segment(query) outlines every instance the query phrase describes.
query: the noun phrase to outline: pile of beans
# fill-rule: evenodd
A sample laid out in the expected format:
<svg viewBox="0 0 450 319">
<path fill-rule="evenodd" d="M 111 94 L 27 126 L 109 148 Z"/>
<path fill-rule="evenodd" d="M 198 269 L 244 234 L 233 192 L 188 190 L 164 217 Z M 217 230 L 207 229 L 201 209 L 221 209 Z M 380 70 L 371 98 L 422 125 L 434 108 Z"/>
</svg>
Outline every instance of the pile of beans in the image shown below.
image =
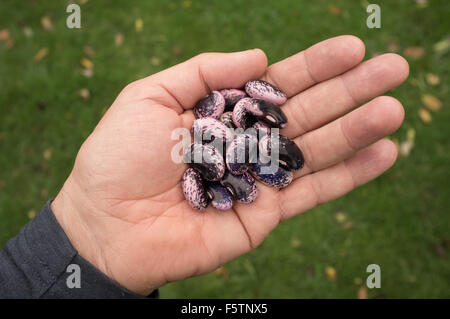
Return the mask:
<svg viewBox="0 0 450 319">
<path fill-rule="evenodd" d="M 220 91 L 214 91 L 196 104 L 193 110 L 196 118 L 193 125 L 194 141 L 184 152 L 184 160 L 190 166 L 185 172 L 182 179 L 182 187 L 185 198 L 194 209 L 203 210 L 210 204 L 218 210 L 226 210 L 231 209 L 235 201 L 242 203 L 252 203 L 257 197 L 258 191 L 255 179 L 267 185 L 278 188 L 284 188 L 293 181 L 293 171 L 303 168 L 304 160 L 302 152 L 293 141 L 271 128 L 285 128 L 287 124 L 287 118 L 279 106 L 286 102 L 286 95 L 280 90 L 269 83 L 259 80 L 254 80 L 246 83 L 244 90 L 238 89 L 224 89 Z M 278 155 L 276 168 L 269 173 L 263 169 L 271 165 L 271 156 L 276 148 Z"/>
</svg>

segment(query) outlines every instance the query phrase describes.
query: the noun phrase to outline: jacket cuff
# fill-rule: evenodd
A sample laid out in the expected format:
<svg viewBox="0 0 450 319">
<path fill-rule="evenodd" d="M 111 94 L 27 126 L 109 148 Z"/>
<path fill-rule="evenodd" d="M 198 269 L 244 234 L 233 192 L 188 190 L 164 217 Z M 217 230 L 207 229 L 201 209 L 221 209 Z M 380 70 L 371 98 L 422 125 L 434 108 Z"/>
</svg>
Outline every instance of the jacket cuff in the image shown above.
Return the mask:
<svg viewBox="0 0 450 319">
<path fill-rule="evenodd" d="M 49 200 L 37 216 L 22 228 L 17 236 L 7 242 L 4 248 L 0 253 L 0 287 L 0 296 L 16 298 L 146 298 L 129 291 L 112 280 L 85 259 L 81 257 L 71 244 L 67 236 L 55 217 L 50 207 L 51 200 Z M 159 297 L 157 289 L 148 297 L 153 298 Z"/>
</svg>

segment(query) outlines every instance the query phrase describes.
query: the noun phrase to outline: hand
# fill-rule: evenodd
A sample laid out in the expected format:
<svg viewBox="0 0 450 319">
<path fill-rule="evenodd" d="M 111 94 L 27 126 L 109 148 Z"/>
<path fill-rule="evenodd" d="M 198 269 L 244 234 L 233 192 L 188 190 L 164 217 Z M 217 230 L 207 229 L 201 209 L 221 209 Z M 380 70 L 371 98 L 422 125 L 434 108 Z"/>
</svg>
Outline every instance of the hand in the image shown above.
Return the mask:
<svg viewBox="0 0 450 319">
<path fill-rule="evenodd" d="M 401 84 L 408 77 L 408 63 L 396 54 L 381 55 L 363 63 L 364 44 L 354 36 L 341 36 L 324 41 L 268 67 L 265 54 L 258 49 L 234 53 L 206 53 L 161 72 L 132 83 L 123 90 L 79 151 L 73 170 L 52 205 L 53 211 L 74 246 L 82 256 L 111 278 L 131 291 L 144 295 L 169 282 L 207 273 L 257 247 L 280 222 L 332 200 L 377 177 L 395 163 L 397 152 L 395 145 L 384 137 L 392 133 L 401 125 L 404 115 L 402 105 L 395 98 L 379 95 Z M 296 173 L 294 181 L 285 189 L 277 190 L 258 183 L 259 197 L 250 205 L 236 203 L 231 211 L 221 212 L 210 207 L 204 212 L 192 210 L 184 198 L 179 184 L 187 165 L 174 163 L 169 154 L 177 141 L 171 139 L 171 131 L 180 127 L 190 128 L 194 120 L 192 109 L 196 102 L 212 90 L 241 87 L 249 80 L 258 78 L 272 83 L 287 93 L 289 100 L 282 107 L 289 120 L 288 128 L 281 131 L 297 143 L 305 155 L 305 167 Z"/>
</svg>

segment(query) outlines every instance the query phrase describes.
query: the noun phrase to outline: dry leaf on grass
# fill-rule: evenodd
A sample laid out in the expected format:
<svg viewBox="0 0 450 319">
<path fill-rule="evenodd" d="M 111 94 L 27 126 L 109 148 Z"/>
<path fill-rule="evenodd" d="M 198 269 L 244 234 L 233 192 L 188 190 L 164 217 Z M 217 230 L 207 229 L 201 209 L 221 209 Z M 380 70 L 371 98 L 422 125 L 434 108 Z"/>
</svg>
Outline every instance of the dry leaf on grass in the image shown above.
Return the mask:
<svg viewBox="0 0 450 319">
<path fill-rule="evenodd" d="M 151 57 L 150 61 L 151 63 L 151 64 L 156 66 L 160 64 L 160 59 L 157 57 Z"/>
<path fill-rule="evenodd" d="M 368 299 L 368 292 L 367 287 L 363 286 L 361 286 L 358 290 L 357 294 L 357 298 L 360 299 Z"/>
<path fill-rule="evenodd" d="M 23 29 L 24 35 L 28 38 L 32 37 L 33 36 L 33 32 L 32 28 L 28 27 L 24 27 Z"/>
<path fill-rule="evenodd" d="M 82 58 L 80 62 L 82 66 L 86 69 L 93 69 L 94 65 L 93 62 L 86 58 Z"/>
<path fill-rule="evenodd" d="M 186 0 L 182 2 L 182 7 L 186 9 L 187 8 L 189 8 L 192 4 L 193 3 L 189 0 Z"/>
<path fill-rule="evenodd" d="M 437 74 L 431 73 L 427 73 L 426 76 L 426 80 L 429 85 L 435 86 L 439 84 L 440 82 L 440 78 Z"/>
<path fill-rule="evenodd" d="M 347 220 L 347 216 L 342 212 L 340 211 L 335 214 L 335 218 L 338 223 L 342 223 L 346 221 Z"/>
<path fill-rule="evenodd" d="M 93 76 L 93 70 L 91 69 L 83 69 L 82 72 L 83 76 L 86 76 L 84 77 L 89 78 Z"/>
<path fill-rule="evenodd" d="M 403 52 L 404 55 L 409 58 L 414 59 L 419 59 L 425 55 L 425 49 L 422 47 L 407 47 Z"/>
<path fill-rule="evenodd" d="M 53 29 L 53 23 L 51 19 L 48 15 L 41 17 L 41 23 L 44 29 L 48 31 L 49 30 Z"/>
<path fill-rule="evenodd" d="M 27 215 L 27 216 L 30 220 L 34 218 L 36 215 L 36 211 L 34 210 L 30 210 Z"/>
<path fill-rule="evenodd" d="M 49 160 L 51 157 L 52 153 L 51 149 L 46 149 L 43 153 L 43 157 L 45 160 Z"/>
<path fill-rule="evenodd" d="M 328 278 L 332 281 L 335 281 L 337 277 L 337 272 L 334 267 L 329 266 L 325 268 L 325 273 Z"/>
<path fill-rule="evenodd" d="M 46 199 L 48 196 L 48 190 L 44 188 L 44 189 L 41 190 L 40 196 L 42 199 Z"/>
<path fill-rule="evenodd" d="M 328 8 L 328 11 L 332 14 L 337 16 L 342 14 L 342 9 L 339 7 L 333 4 L 330 4 Z"/>
<path fill-rule="evenodd" d="M 33 59 L 36 63 L 40 61 L 45 58 L 48 54 L 49 52 L 48 48 L 44 47 L 46 48 L 41 48 L 36 54 Z"/>
<path fill-rule="evenodd" d="M 116 46 L 121 46 L 123 42 L 124 38 L 123 34 L 121 32 L 117 32 L 119 33 L 116 33 L 114 40 Z"/>
<path fill-rule="evenodd" d="M 428 109 L 432 111 L 436 111 L 440 110 L 442 106 L 442 102 L 436 97 L 432 95 L 428 94 L 424 94 L 421 98 L 422 102 Z"/>
<path fill-rule="evenodd" d="M 435 52 L 439 54 L 443 54 L 449 51 L 450 47 L 450 37 L 448 37 L 434 44 L 433 48 Z"/>
<path fill-rule="evenodd" d="M 218 276 L 220 277 L 224 277 L 228 276 L 228 272 L 226 268 L 223 266 L 216 269 L 214 273 Z"/>
<path fill-rule="evenodd" d="M 348 221 L 349 222 L 346 222 L 342 225 L 343 229 L 348 230 L 353 228 L 354 224 L 352 222 Z"/>
<path fill-rule="evenodd" d="M 408 141 L 401 142 L 398 148 L 399 148 L 399 151 L 400 155 L 405 156 L 409 156 L 409 155 L 411 151 L 414 146 L 414 142 L 410 140 L 406 140 Z"/>
<path fill-rule="evenodd" d="M 393 41 L 391 41 L 388 45 L 388 51 L 391 52 L 398 52 L 398 50 L 399 48 L 397 43 Z"/>
<path fill-rule="evenodd" d="M 139 20 L 138 18 L 135 22 L 135 28 L 136 32 L 141 32 L 143 28 L 143 20 L 139 18 Z"/>
<path fill-rule="evenodd" d="M 10 33 L 8 29 L 4 29 L 0 31 L 0 41 L 8 41 L 6 40 L 10 39 Z"/>
<path fill-rule="evenodd" d="M 432 117 L 430 113 L 430 112 L 423 108 L 420 108 L 418 112 L 419 116 L 423 122 L 427 124 L 431 122 L 432 121 Z"/>
<path fill-rule="evenodd" d="M 297 248 L 301 246 L 301 244 L 300 240 L 299 240 L 295 238 L 291 240 L 291 247 L 293 248 Z"/>
<path fill-rule="evenodd" d="M 80 90 L 79 90 L 78 94 L 80 94 L 78 95 L 84 99 L 84 100 L 88 100 L 90 97 L 90 93 L 88 89 L 84 88 Z"/>
</svg>

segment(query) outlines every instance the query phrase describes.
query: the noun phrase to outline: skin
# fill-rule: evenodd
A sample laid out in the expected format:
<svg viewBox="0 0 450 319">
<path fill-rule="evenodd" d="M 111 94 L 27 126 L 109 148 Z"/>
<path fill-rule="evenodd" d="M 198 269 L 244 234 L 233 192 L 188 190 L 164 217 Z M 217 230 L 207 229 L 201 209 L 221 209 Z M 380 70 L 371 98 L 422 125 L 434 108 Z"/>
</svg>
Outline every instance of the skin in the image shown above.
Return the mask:
<svg viewBox="0 0 450 319">
<path fill-rule="evenodd" d="M 108 276 L 132 292 L 145 295 L 168 282 L 176 281 L 210 272 L 222 265 L 256 248 L 279 223 L 323 203 L 333 200 L 374 179 L 392 166 L 396 159 L 397 149 L 392 142 L 382 138 L 392 133 L 401 125 L 404 117 L 403 107 L 395 98 L 380 95 L 402 83 L 408 76 L 408 63 L 396 54 L 385 54 L 361 63 L 364 56 L 364 45 L 357 37 L 341 36 L 324 41 L 268 67 L 266 55 L 258 49 L 234 53 L 206 53 L 156 74 L 129 84 L 119 95 L 98 125 L 79 150 L 72 172 L 52 204 L 55 215 L 73 245 L 81 255 Z M 294 140 L 305 154 L 305 167 L 296 173 L 292 184 L 280 191 L 258 183 L 259 197 L 250 205 L 236 203 L 232 210 L 220 212 L 210 207 L 203 212 L 194 211 L 183 198 L 180 181 L 187 166 L 170 161 L 170 150 L 178 141 L 170 139 L 172 130 L 178 127 L 190 128 L 194 119 L 192 108 L 197 101 L 213 90 L 241 87 L 251 79 L 262 79 L 275 85 L 286 93 L 288 100 L 282 107 L 290 123 L 281 133 Z"/>
</svg>

